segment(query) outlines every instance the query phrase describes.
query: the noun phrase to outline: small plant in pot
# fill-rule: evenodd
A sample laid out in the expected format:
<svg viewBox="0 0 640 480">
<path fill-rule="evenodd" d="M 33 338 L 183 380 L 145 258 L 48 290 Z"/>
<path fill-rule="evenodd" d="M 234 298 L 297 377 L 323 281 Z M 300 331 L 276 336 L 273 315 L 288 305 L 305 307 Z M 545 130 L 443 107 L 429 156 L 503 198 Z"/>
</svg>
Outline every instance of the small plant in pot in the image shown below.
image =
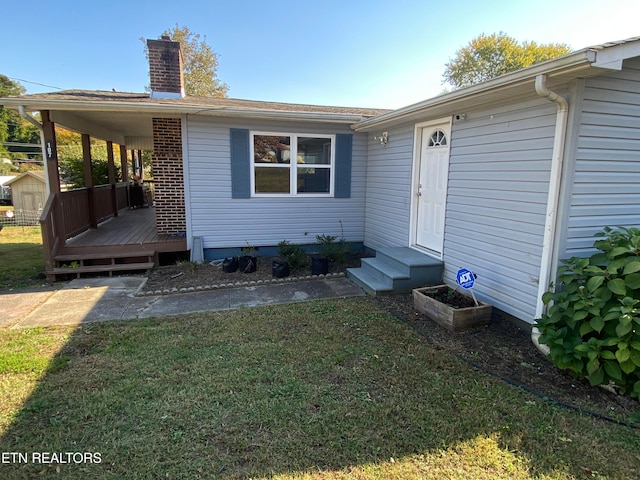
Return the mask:
<svg viewBox="0 0 640 480">
<path fill-rule="evenodd" d="M 312 257 L 312 275 L 327 275 L 330 263 L 342 266 L 346 263 L 349 248 L 344 238 L 338 240 L 338 236 L 326 235 L 316 235 L 318 246 L 319 255 Z"/>
<path fill-rule="evenodd" d="M 300 271 L 307 267 L 309 263 L 308 257 L 305 251 L 298 245 L 292 244 L 285 239 L 278 244 L 278 252 L 281 257 L 273 262 L 273 277 L 281 277 L 289 275 L 289 271 Z"/>
<path fill-rule="evenodd" d="M 257 271 L 257 264 L 256 253 L 258 248 L 250 245 L 247 242 L 247 245 L 241 249 L 241 255 L 238 259 L 238 266 L 239 270 L 243 273 L 251 273 Z"/>
</svg>

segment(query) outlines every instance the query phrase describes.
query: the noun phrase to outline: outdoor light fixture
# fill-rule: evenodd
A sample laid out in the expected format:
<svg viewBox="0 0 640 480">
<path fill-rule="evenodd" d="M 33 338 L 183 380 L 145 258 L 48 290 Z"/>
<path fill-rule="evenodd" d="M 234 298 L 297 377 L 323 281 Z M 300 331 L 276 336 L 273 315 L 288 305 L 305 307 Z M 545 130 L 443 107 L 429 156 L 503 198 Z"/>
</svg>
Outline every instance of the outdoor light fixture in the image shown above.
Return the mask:
<svg viewBox="0 0 640 480">
<path fill-rule="evenodd" d="M 387 145 L 388 141 L 388 132 L 384 131 L 381 136 L 378 136 L 374 137 L 374 140 L 376 140 L 380 142 L 380 145 L 385 146 Z"/>
</svg>

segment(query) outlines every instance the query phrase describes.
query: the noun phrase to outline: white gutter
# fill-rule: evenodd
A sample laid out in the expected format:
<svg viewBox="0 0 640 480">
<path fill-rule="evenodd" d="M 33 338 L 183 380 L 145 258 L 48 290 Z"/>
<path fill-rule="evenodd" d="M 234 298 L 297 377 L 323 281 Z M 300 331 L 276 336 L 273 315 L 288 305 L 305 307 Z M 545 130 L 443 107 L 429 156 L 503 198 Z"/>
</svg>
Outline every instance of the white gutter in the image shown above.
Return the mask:
<svg viewBox="0 0 640 480">
<path fill-rule="evenodd" d="M 38 130 L 40 134 L 40 139 L 42 152 L 42 156 L 45 173 L 45 188 L 46 198 L 48 198 L 50 194 L 50 190 L 48 170 L 48 164 L 47 160 L 45 139 L 43 127 L 38 121 L 27 113 L 23 105 L 19 105 L 18 109 L 20 116 L 35 126 Z"/>
<path fill-rule="evenodd" d="M 540 73 L 535 80 L 535 89 L 538 94 L 555 103 L 557 107 L 556 124 L 555 128 L 547 207 L 540 272 L 535 319 L 540 318 L 546 309 L 541 297 L 547 290 L 552 280 L 552 274 L 555 270 L 553 263 L 553 247 L 555 240 L 558 208 L 559 202 L 561 178 L 563 167 L 564 147 L 567 127 L 568 113 L 568 103 L 566 99 L 558 94 L 548 89 L 546 84 L 547 76 Z M 538 341 L 541 334 L 535 325 L 531 334 L 532 342 L 545 355 L 549 355 L 549 348 L 545 345 L 540 345 Z"/>
</svg>

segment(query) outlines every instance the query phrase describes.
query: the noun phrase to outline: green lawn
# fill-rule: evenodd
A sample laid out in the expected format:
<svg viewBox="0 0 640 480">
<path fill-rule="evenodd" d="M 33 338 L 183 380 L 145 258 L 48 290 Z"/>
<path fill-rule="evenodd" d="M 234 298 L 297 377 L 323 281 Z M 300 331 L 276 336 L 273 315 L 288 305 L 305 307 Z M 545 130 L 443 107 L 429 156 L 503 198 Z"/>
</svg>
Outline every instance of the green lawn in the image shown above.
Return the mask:
<svg viewBox="0 0 640 480">
<path fill-rule="evenodd" d="M 5 226 L 0 232 L 0 290 L 26 288 L 40 286 L 45 283 L 44 278 L 44 260 L 40 227 L 23 226 Z"/>
<path fill-rule="evenodd" d="M 378 308 L 372 299 L 364 297 L 139 321 L 94 324 L 75 329 L 0 330 L 0 452 L 28 453 L 28 463 L 0 464 L 0 478 L 33 478 L 59 471 L 59 479 L 219 478 L 339 479 L 532 479 L 637 478 L 640 467 L 640 432 L 558 407 L 469 367 L 447 352 L 435 348 L 406 325 Z M 98 452 L 100 463 L 32 464 L 32 452 Z"/>
</svg>

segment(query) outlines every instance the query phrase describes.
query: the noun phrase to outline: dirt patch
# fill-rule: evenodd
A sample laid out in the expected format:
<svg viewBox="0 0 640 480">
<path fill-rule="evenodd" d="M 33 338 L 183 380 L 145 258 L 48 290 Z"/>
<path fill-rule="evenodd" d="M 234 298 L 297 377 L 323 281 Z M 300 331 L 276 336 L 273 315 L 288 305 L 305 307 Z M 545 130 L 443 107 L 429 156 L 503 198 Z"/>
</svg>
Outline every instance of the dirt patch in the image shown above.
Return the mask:
<svg viewBox="0 0 640 480">
<path fill-rule="evenodd" d="M 448 288 L 432 289 L 426 289 L 422 290 L 423 294 L 428 296 L 439 302 L 456 309 L 468 308 L 476 306 L 476 305 L 472 298 L 459 292 L 447 287 Z"/>
<path fill-rule="evenodd" d="M 199 264 L 188 262 L 180 262 L 174 265 L 156 268 L 150 273 L 142 295 L 155 295 L 189 291 L 236 287 L 248 285 L 291 282 L 312 278 L 310 267 L 299 270 L 292 270 L 289 276 L 284 278 L 274 278 L 272 271 L 272 263 L 277 257 L 263 256 L 257 258 L 257 268 L 255 272 L 249 273 L 244 273 L 239 269 L 235 272 L 228 273 L 223 271 L 220 263 L 215 264 L 207 262 Z M 348 267 L 359 267 L 363 254 L 358 253 L 350 255 L 346 263 L 341 265 L 329 263 L 329 276 L 344 276 Z"/>
</svg>

